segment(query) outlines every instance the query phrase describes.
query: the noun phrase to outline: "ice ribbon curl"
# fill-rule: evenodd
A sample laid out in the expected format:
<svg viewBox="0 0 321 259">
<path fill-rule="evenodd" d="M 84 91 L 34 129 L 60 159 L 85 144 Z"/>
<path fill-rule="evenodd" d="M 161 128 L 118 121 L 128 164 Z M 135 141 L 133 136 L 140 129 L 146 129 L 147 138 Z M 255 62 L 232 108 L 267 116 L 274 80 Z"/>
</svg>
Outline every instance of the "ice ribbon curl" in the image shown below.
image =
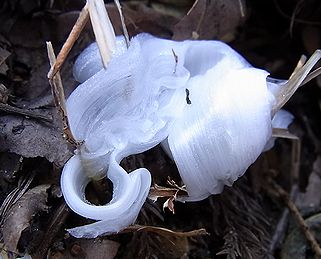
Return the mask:
<svg viewBox="0 0 321 259">
<path fill-rule="evenodd" d="M 71 130 L 77 141 L 84 141 L 78 152 L 65 164 L 61 180 L 62 191 L 65 199 L 70 208 L 80 215 L 98 222 L 68 230 L 73 236 L 90 238 L 107 233 L 117 232 L 134 222 L 148 194 L 151 183 L 151 177 L 148 169 L 140 168 L 128 174 L 119 164 L 121 160 L 129 155 L 143 152 L 161 143 L 175 162 L 189 194 L 185 201 L 197 201 L 222 191 L 224 185 L 231 185 L 257 158 L 264 149 L 272 134 L 272 108 L 275 103 L 274 91 L 277 85 L 267 81 L 268 72 L 253 67 L 243 58 L 226 44 L 218 41 L 188 41 L 178 42 L 156 38 L 147 34 L 140 34 L 133 38 L 127 50 L 124 37 L 117 37 L 117 47 L 107 69 L 103 69 L 97 46 L 94 42 L 79 57 L 74 66 L 74 76 L 81 83 L 67 100 L 67 110 Z M 101 178 L 106 176 L 114 183 L 113 198 L 108 204 L 101 206 L 92 205 L 85 199 L 84 190 L 88 182 L 94 178 Z M 278 127 L 287 127 L 293 117 L 287 113 L 282 113 L 282 118 L 278 120 Z"/>
</svg>

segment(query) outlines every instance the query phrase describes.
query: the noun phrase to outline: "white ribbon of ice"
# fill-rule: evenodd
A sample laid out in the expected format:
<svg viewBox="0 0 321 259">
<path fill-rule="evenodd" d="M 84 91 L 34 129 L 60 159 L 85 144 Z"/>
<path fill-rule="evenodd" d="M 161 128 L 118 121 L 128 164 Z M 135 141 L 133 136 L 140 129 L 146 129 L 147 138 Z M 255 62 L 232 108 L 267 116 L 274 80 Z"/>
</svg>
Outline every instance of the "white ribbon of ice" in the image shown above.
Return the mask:
<svg viewBox="0 0 321 259">
<path fill-rule="evenodd" d="M 116 49 L 107 69 L 103 69 L 96 43 L 92 44 L 79 56 L 74 68 L 74 76 L 81 83 L 67 100 L 67 109 L 71 130 L 76 139 L 84 142 L 80 149 L 65 165 L 61 180 L 62 190 L 66 201 L 70 208 L 78 214 L 99 222 L 68 230 L 75 237 L 94 237 L 107 233 L 117 232 L 134 222 L 147 196 L 151 183 L 151 176 L 147 169 L 141 168 L 128 174 L 119 164 L 122 159 L 129 155 L 143 152 L 162 142 L 176 164 L 189 195 L 186 201 L 197 201 L 222 191 L 224 185 L 231 185 L 258 157 L 271 137 L 272 123 L 271 111 L 275 101 L 274 93 L 268 90 L 276 85 L 267 81 L 268 72 L 252 67 L 236 52 L 224 43 L 216 41 L 189 41 L 177 42 L 156 38 L 146 34 L 140 34 L 132 39 L 128 50 L 122 37 L 118 37 Z M 113 198 L 108 204 L 101 206 L 92 205 L 84 198 L 84 189 L 90 179 L 108 177 L 113 183 Z M 277 127 L 286 127 L 292 119 L 291 114 L 283 113 Z"/>
</svg>

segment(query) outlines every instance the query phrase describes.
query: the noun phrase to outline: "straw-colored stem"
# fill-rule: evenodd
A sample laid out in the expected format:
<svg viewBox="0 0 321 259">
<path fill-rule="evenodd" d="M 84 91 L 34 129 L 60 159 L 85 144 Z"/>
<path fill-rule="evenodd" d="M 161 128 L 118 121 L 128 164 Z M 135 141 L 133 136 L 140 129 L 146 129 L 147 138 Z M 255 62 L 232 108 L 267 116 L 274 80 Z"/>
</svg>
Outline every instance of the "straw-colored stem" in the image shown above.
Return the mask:
<svg viewBox="0 0 321 259">
<path fill-rule="evenodd" d="M 321 76 L 321 67 L 318 68 L 313 71 L 305 78 L 301 84 L 301 86 L 307 83 L 313 79 L 319 76 L 320 74 Z"/>
<path fill-rule="evenodd" d="M 316 50 L 314 53 L 303 67 L 299 69 L 284 85 L 280 87 L 280 91 L 275 96 L 277 101 L 275 105 L 272 110 L 273 115 L 285 105 L 285 104 L 302 84 L 310 71 L 314 66 L 321 58 L 321 50 Z"/>
<path fill-rule="evenodd" d="M 88 5 L 86 4 L 80 13 L 78 18 L 61 50 L 58 55 L 48 74 L 48 77 L 51 81 L 53 78 L 60 69 L 66 58 L 71 49 L 78 38 L 83 29 L 87 23 L 89 17 L 88 10 Z"/>
<path fill-rule="evenodd" d="M 107 13 L 103 0 L 87 0 L 89 12 L 91 22 L 98 46 L 103 63 L 103 64 L 106 69 L 112 55 L 116 48 L 116 39 L 113 27 Z"/>
<path fill-rule="evenodd" d="M 67 114 L 66 108 L 64 91 L 59 71 L 57 71 L 57 72 L 49 81 L 50 84 L 52 89 L 52 93 L 54 98 L 55 104 L 62 121 L 63 126 L 64 138 L 71 144 L 76 148 L 76 147 L 80 145 L 80 142 L 76 141 L 70 129 Z M 51 42 L 47 42 L 47 52 L 51 67 L 52 66 L 56 63 L 56 58 Z"/>
<path fill-rule="evenodd" d="M 128 31 L 126 26 L 124 17 L 122 13 L 122 8 L 120 4 L 119 0 L 114 0 L 115 3 L 119 13 L 122 26 L 123 32 L 125 39 L 127 48 L 128 48 L 130 43 Z"/>
<path fill-rule="evenodd" d="M 303 67 L 307 60 L 307 57 L 305 55 L 301 55 L 301 56 L 294 70 L 289 78 L 290 79 Z"/>
</svg>

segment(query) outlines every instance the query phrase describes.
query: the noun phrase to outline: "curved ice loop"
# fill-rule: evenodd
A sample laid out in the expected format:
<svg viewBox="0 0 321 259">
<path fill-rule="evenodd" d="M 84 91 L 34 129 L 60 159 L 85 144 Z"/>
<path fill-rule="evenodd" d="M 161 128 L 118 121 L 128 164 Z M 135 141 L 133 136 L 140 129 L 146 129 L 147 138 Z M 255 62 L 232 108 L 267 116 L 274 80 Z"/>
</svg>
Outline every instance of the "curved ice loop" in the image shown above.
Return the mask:
<svg viewBox="0 0 321 259">
<path fill-rule="evenodd" d="M 79 156 L 75 156 L 70 159 L 63 170 L 62 181 L 62 188 L 66 202 L 72 209 L 80 215 L 99 221 L 95 223 L 71 229 L 69 231 L 73 236 L 78 237 L 93 238 L 106 233 L 114 233 L 134 222 L 142 205 L 145 201 L 148 194 L 151 183 L 151 178 L 147 169 L 138 169 L 129 174 L 125 170 L 119 166 L 119 161 L 116 161 L 117 152 L 113 152 L 110 158 L 108 176 L 116 186 L 114 189 L 113 198 L 108 205 L 101 206 L 97 206 L 84 202 L 84 188 L 90 180 L 85 173 Z"/>
<path fill-rule="evenodd" d="M 106 71 L 98 66 L 80 78 L 79 71 L 85 72 L 87 66 L 93 63 L 98 56 L 89 51 L 97 51 L 93 45 L 86 55 L 92 55 L 92 60 L 87 64 L 83 64 L 79 61 L 75 73 L 79 80 L 86 80 L 72 94 L 67 101 L 67 109 L 71 130 L 75 138 L 79 141 L 84 141 L 77 154 L 68 161 L 64 168 L 61 180 L 62 191 L 66 201 L 71 209 L 82 216 L 99 221 L 95 223 L 69 230 L 71 234 L 80 237 L 93 237 L 106 233 L 116 232 L 134 222 L 147 196 L 151 183 L 151 178 L 147 169 L 137 169 L 129 174 L 119 166 L 120 160 L 129 155 L 146 151 L 159 143 L 168 136 L 168 128 L 172 122 L 182 111 L 185 105 L 185 85 L 190 75 L 183 65 L 183 59 L 178 62 L 172 52 L 178 45 L 174 42 L 156 39 L 147 35 L 140 35 L 133 39 L 128 50 L 121 47 L 123 39 L 119 38 L 120 46 L 111 60 Z M 91 179 L 107 176 L 113 183 L 113 197 L 109 204 L 101 206 L 92 205 L 85 199 L 84 188 Z M 158 52 L 151 51 L 158 44 Z M 181 48 L 176 51 L 181 56 Z"/>
<path fill-rule="evenodd" d="M 129 155 L 143 152 L 162 142 L 175 162 L 189 194 L 187 201 L 201 200 L 212 194 L 220 193 L 225 185 L 231 185 L 254 162 L 264 149 L 271 136 L 273 123 L 286 128 L 292 117 L 288 114 L 276 113 L 289 97 L 285 90 L 289 86 L 291 93 L 301 82 L 321 54 L 317 52 L 293 78 L 287 81 L 280 81 L 267 78 L 268 72 L 252 67 L 236 52 L 227 45 L 216 41 L 191 41 L 177 42 L 155 38 L 144 33 L 132 39 L 129 49 L 126 49 L 123 37 L 117 39 L 117 49 L 106 70 L 102 67 L 97 47 L 95 43 L 82 53 L 75 65 L 74 75 L 82 84 L 72 93 L 67 102 L 67 110 L 72 133 L 78 141 L 85 141 L 77 153 L 65 166 L 62 177 L 62 191 L 69 206 L 78 214 L 99 221 L 95 223 L 69 230 L 75 236 L 93 237 L 105 233 L 116 232 L 134 222 L 145 199 L 150 185 L 150 175 L 146 169 L 138 169 L 128 175 L 119 165 L 120 160 Z M 106 176 L 114 183 L 113 201 L 103 206 L 90 205 L 84 198 L 84 188 L 90 179 Z"/>
</svg>

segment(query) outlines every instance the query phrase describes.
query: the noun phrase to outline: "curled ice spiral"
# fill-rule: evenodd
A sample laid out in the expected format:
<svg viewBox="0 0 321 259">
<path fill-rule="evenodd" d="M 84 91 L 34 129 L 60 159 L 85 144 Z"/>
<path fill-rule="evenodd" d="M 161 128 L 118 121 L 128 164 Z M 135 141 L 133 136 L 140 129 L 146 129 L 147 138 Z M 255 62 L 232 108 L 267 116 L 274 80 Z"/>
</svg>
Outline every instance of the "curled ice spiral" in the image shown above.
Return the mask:
<svg viewBox="0 0 321 259">
<path fill-rule="evenodd" d="M 272 108 L 276 101 L 275 94 L 277 84 L 268 80 L 266 71 L 254 68 L 242 57 L 227 45 L 218 41 L 188 41 L 178 42 L 156 38 L 147 34 L 140 34 L 132 39 L 128 50 L 122 37 L 117 37 L 117 47 L 107 69 L 103 68 L 96 43 L 92 43 L 79 57 L 74 68 L 74 76 L 81 83 L 67 100 L 67 109 L 71 130 L 76 139 L 84 142 L 79 150 L 65 165 L 61 180 L 62 190 L 66 201 L 70 208 L 80 215 L 98 221 L 91 224 L 70 229 L 70 233 L 77 237 L 95 237 L 103 234 L 117 232 L 134 222 L 148 194 L 151 183 L 150 171 L 142 167 L 128 174 L 119 164 L 121 160 L 129 155 L 143 152 L 161 143 L 175 162 L 189 195 L 185 201 L 197 201 L 222 191 L 224 185 L 231 185 L 257 158 L 264 149 L 272 134 L 272 119 L 278 122 L 278 127 L 287 127 L 293 117 L 287 113 L 273 115 Z M 107 177 L 114 183 L 113 198 L 108 204 L 101 206 L 92 205 L 85 199 L 84 190 L 90 179 Z"/>
</svg>

